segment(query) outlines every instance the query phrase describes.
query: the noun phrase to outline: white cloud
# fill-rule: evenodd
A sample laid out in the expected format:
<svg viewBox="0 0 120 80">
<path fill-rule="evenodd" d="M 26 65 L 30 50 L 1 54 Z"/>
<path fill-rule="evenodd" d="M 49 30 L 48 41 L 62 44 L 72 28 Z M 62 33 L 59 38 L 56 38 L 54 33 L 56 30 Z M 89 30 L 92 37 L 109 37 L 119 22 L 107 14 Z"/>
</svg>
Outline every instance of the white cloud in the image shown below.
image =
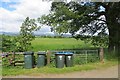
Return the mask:
<svg viewBox="0 0 120 80">
<path fill-rule="evenodd" d="M 42 15 L 43 14 L 48 14 L 50 9 L 51 4 L 47 2 L 43 2 L 40 0 L 28 0 L 30 1 L 26 0 L 21 0 L 22 3 L 20 5 L 14 6 L 17 8 L 16 12 L 24 15 L 24 16 L 28 16 L 32 18 L 37 18 L 37 17 Z"/>
<path fill-rule="evenodd" d="M 48 14 L 51 6 L 51 2 L 43 2 L 40 0 L 20 0 L 19 3 L 19 4 L 14 5 L 10 5 L 10 7 L 17 9 L 13 11 L 6 10 L 8 9 L 0 8 L 0 22 L 2 22 L 2 25 L 1 23 L 0 27 L 2 27 L 3 31 L 14 32 L 18 32 L 20 28 L 22 21 L 27 17 L 33 18 L 37 18 L 44 14 Z M 8 2 L 10 1 L 14 1 L 12 0 L 1 0 L 4 1 Z M 16 1 L 18 0 L 13 0 Z"/>
<path fill-rule="evenodd" d="M 1 0 L 1 2 L 20 2 L 20 0 Z"/>
<path fill-rule="evenodd" d="M 1 0 L 1 2 L 10 2 L 10 0 Z"/>
<path fill-rule="evenodd" d="M 13 12 L 7 10 L 3 8 L 0 8 L 0 14 L 1 12 L 0 17 L 1 23 L 0 27 L 2 27 L 3 31 L 10 32 L 18 32 L 19 30 L 19 28 L 24 17 L 23 15 Z"/>
<path fill-rule="evenodd" d="M 35 32 L 35 33 L 40 34 L 44 34 L 48 33 L 51 34 L 51 32 L 53 34 L 53 32 L 52 32 L 51 31 L 50 27 L 46 26 L 42 27 L 40 30 L 36 31 Z"/>
</svg>

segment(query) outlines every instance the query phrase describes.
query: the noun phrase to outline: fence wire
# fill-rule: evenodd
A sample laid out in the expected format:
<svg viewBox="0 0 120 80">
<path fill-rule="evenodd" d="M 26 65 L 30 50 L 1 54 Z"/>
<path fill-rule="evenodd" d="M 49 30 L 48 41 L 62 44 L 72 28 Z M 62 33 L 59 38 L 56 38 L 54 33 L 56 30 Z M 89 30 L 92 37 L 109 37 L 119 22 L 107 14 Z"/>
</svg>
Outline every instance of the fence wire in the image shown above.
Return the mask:
<svg viewBox="0 0 120 80">
<path fill-rule="evenodd" d="M 53 51 L 48 51 L 51 53 L 50 58 L 50 66 L 53 66 L 51 67 L 55 66 L 55 53 L 60 52 L 72 52 L 73 54 L 74 65 L 78 65 L 94 62 L 99 61 L 99 54 L 98 50 L 53 50 L 55 51 L 51 50 Z M 24 61 L 24 56 L 23 53 L 25 52 L 15 52 L 15 61 Z M 35 64 L 37 64 L 37 61 L 36 63 L 37 59 L 37 54 L 38 52 L 34 52 L 35 60 Z M 9 53 L 9 55 L 8 59 L 10 58 L 10 60 L 13 56 L 12 53 Z M 5 59 L 3 59 L 5 65 L 7 64 L 5 63 L 10 64 L 6 61 L 9 61 Z M 39 51 L 39 52 L 43 52 L 44 51 Z"/>
</svg>

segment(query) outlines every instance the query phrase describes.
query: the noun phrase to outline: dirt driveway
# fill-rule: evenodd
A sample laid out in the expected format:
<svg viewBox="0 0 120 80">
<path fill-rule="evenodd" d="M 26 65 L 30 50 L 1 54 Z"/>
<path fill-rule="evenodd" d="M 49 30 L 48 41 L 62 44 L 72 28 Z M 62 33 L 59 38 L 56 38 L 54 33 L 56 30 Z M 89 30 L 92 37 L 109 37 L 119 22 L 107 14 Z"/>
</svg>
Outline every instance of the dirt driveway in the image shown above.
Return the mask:
<svg viewBox="0 0 120 80">
<path fill-rule="evenodd" d="M 9 77 L 7 75 L 7 78 L 118 78 L 118 64 L 117 66 L 113 66 L 106 69 L 101 69 L 97 70 L 99 69 L 95 70 L 86 71 L 76 72 L 61 74 L 36 74 L 38 75 L 33 74 L 32 76 L 27 76 L 23 75 L 25 76 L 22 75 Z"/>
</svg>

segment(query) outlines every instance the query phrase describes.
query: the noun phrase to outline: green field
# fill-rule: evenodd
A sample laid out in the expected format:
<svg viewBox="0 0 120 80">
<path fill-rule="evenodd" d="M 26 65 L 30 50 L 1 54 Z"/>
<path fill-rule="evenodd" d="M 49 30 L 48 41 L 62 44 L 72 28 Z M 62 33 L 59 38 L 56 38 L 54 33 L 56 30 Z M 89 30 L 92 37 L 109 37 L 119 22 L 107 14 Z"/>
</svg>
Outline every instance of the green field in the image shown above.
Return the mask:
<svg viewBox="0 0 120 80">
<path fill-rule="evenodd" d="M 86 48 L 90 48 L 94 46 L 89 43 L 86 43 L 85 45 L 84 41 L 73 39 L 75 38 L 34 38 L 36 39 L 32 41 L 33 52 L 34 51 L 49 50 L 53 50 L 68 49 L 77 49 Z"/>
</svg>

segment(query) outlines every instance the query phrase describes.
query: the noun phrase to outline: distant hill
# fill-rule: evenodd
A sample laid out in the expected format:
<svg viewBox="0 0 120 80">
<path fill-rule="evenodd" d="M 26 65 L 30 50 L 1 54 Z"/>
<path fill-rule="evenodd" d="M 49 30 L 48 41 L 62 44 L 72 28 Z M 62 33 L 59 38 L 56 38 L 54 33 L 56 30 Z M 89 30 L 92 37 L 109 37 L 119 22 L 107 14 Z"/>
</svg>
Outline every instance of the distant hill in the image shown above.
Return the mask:
<svg viewBox="0 0 120 80">
<path fill-rule="evenodd" d="M 19 33 L 17 32 L 0 32 L 1 36 L 3 34 L 13 36 L 19 35 Z"/>
<path fill-rule="evenodd" d="M 34 35 L 37 36 L 60 36 L 51 32 L 35 32 Z M 19 35 L 19 32 L 0 32 L 1 36 L 3 34 L 11 36 L 15 36 Z M 71 37 L 71 35 L 67 33 L 68 34 L 64 34 L 61 36 L 66 37 Z"/>
</svg>

